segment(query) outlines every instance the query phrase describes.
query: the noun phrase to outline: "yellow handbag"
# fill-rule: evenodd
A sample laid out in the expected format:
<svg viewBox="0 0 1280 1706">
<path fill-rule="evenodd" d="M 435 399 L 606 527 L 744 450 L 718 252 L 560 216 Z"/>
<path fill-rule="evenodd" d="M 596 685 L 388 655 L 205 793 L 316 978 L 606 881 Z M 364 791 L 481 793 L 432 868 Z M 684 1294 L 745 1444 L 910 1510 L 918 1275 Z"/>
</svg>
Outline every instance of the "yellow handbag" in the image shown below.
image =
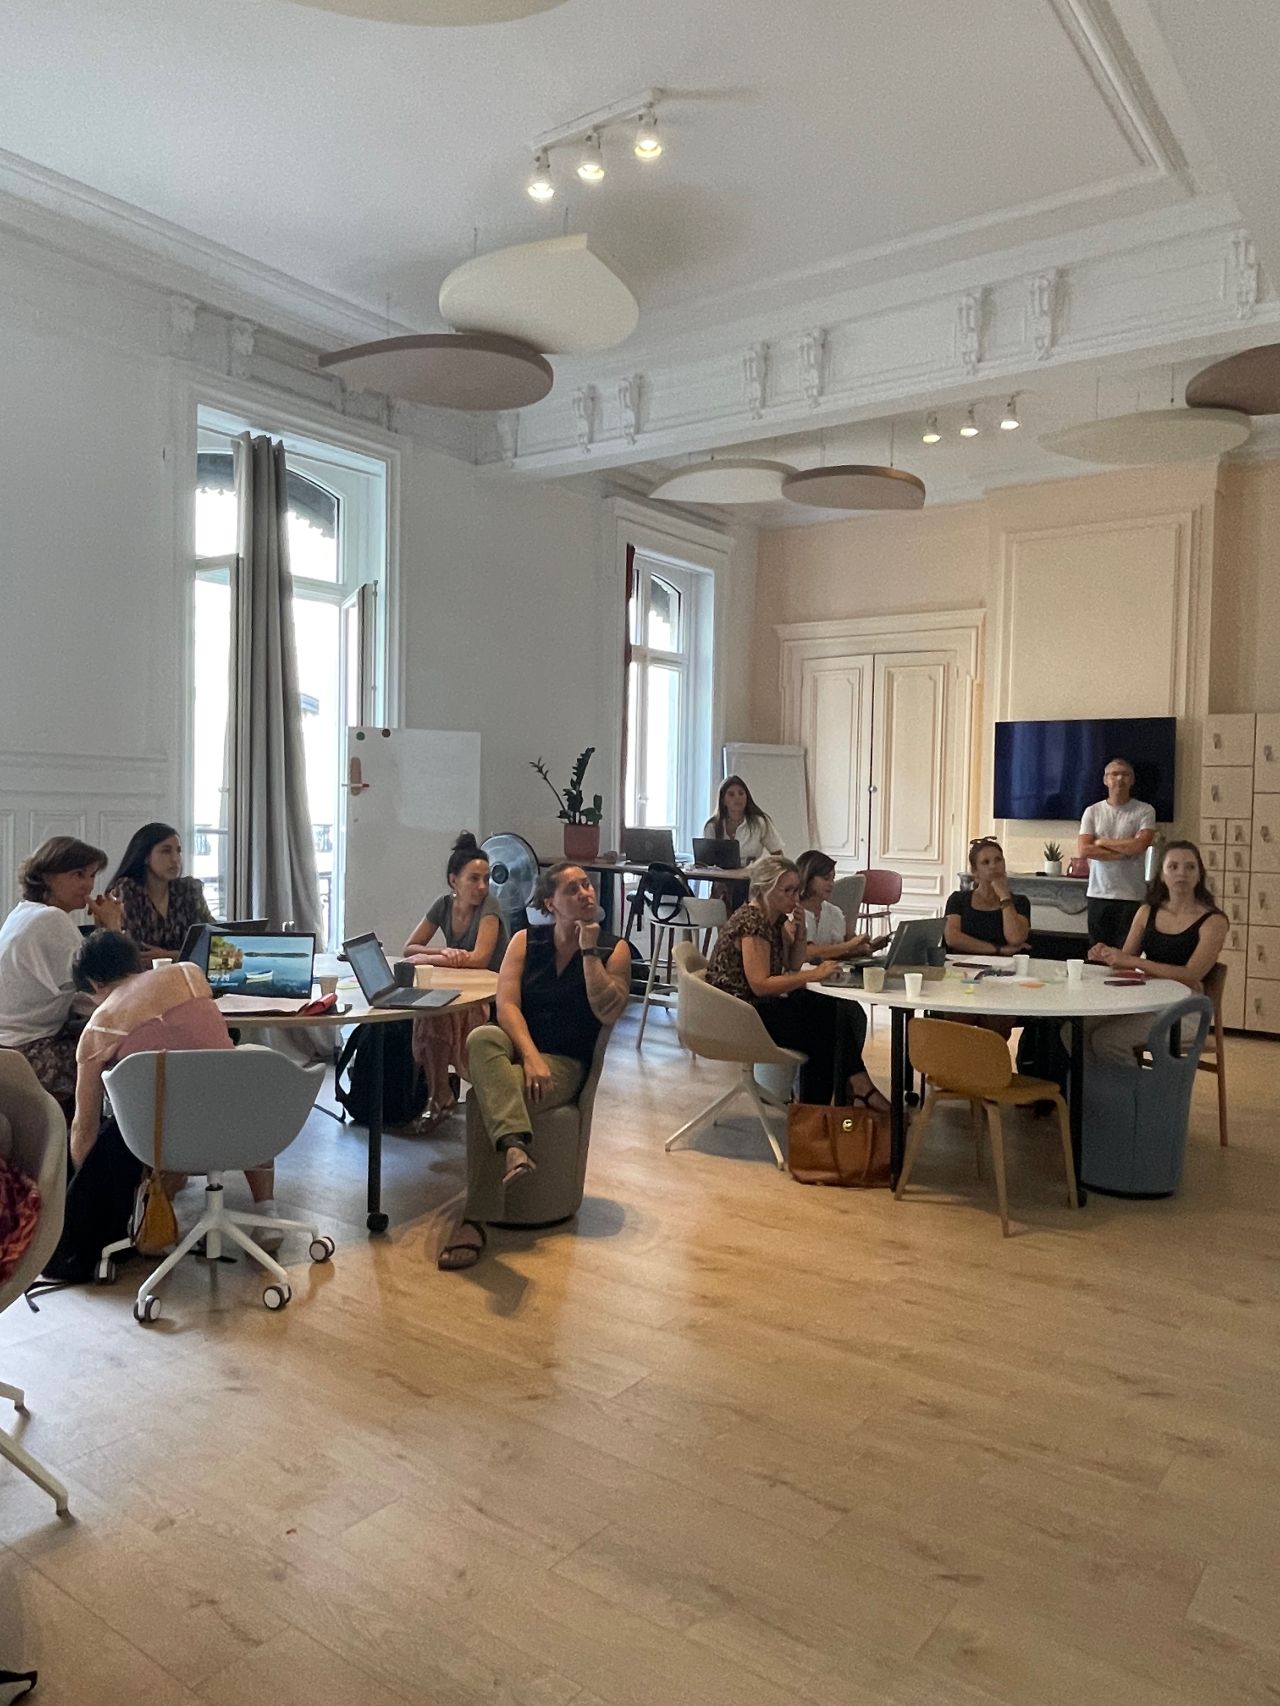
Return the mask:
<svg viewBox="0 0 1280 1706">
<path fill-rule="evenodd" d="M 163 1254 L 177 1242 L 178 1232 L 176 1217 L 172 1203 L 164 1191 L 162 1177 L 162 1148 L 166 1067 L 167 1055 L 162 1052 L 157 1055 L 154 1084 L 153 1144 L 154 1166 L 138 1186 L 131 1230 L 131 1242 L 140 1254 L 150 1256 Z"/>
</svg>

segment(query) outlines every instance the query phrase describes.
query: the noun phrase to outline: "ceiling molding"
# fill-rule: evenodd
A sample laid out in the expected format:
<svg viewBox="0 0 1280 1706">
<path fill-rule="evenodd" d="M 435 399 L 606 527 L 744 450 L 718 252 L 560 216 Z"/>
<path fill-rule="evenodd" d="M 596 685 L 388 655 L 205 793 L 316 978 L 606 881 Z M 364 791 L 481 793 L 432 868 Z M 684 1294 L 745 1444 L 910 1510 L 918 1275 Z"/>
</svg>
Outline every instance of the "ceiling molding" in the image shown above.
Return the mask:
<svg viewBox="0 0 1280 1706">
<path fill-rule="evenodd" d="M 1047 369 L 1143 355 L 1168 360 L 1170 350 L 1196 354 L 1228 336 L 1238 340 L 1242 323 L 1260 329 L 1280 323 L 1280 302 L 1268 282 L 1251 274 L 1251 290 L 1240 292 L 1241 255 L 1248 257 L 1247 236 L 1235 222 L 1167 238 L 1131 240 L 1129 248 L 1042 269 L 997 271 L 1000 257 L 989 257 L 989 271 L 969 270 L 966 289 L 940 289 L 936 274 L 907 279 L 882 307 L 822 321 L 822 390 L 816 395 L 812 379 L 813 305 L 802 305 L 750 343 L 745 386 L 743 346 L 732 326 L 684 360 L 655 361 L 639 370 L 645 405 L 640 431 L 618 406 L 618 367 L 605 360 L 557 363 L 557 391 L 521 416 L 514 472 L 546 476 L 581 468 L 584 451 L 569 401 L 576 388 L 593 384 L 597 402 L 588 449 L 598 468 L 704 452 L 724 444 L 744 445 L 827 424 L 850 422 L 1031 385 Z M 479 448 L 486 461 L 499 454 L 490 441 Z M 635 380 L 634 354 L 626 352 L 627 372 Z"/>
</svg>

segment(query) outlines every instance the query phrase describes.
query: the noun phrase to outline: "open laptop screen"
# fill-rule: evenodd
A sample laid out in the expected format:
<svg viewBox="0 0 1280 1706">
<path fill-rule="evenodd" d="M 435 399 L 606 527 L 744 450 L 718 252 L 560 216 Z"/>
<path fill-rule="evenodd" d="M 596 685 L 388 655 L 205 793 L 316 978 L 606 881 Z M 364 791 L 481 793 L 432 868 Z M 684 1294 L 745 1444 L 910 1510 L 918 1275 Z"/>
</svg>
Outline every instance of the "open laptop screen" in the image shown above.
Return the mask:
<svg viewBox="0 0 1280 1706">
<path fill-rule="evenodd" d="M 366 1000 L 371 1002 L 394 984 L 394 977 L 379 939 L 372 932 L 343 942 L 343 949 Z"/>
<path fill-rule="evenodd" d="M 206 974 L 215 996 L 226 993 L 289 999 L 309 999 L 312 990 L 315 937 L 309 933 L 279 934 L 244 934 L 224 932 L 214 928 L 209 931 Z"/>
</svg>

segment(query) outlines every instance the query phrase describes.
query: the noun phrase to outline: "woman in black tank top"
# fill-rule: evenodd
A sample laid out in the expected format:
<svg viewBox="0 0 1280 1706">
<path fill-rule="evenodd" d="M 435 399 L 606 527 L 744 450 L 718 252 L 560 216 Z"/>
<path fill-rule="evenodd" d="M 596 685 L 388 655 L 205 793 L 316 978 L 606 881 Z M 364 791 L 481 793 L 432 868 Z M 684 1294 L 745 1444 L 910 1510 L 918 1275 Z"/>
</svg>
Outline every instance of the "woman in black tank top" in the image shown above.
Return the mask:
<svg viewBox="0 0 1280 1706">
<path fill-rule="evenodd" d="M 1199 994 L 1205 976 L 1217 962 L 1227 935 L 1228 917 L 1216 906 L 1198 847 L 1188 840 L 1169 843 L 1144 905 L 1137 911 L 1122 950 L 1098 943 L 1088 956 L 1117 970 L 1141 969 L 1147 976 L 1173 979 Z"/>
</svg>

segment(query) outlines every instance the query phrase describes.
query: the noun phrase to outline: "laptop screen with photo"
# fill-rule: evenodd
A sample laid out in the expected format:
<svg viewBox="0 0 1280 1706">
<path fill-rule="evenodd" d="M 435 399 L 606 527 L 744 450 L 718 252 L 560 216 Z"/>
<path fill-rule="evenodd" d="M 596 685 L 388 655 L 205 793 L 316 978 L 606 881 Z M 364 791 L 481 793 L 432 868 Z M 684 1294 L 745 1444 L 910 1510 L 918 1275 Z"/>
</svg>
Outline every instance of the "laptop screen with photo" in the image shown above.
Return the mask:
<svg viewBox="0 0 1280 1706">
<path fill-rule="evenodd" d="M 288 999 L 309 999 L 312 991 L 315 938 L 311 933 L 280 934 L 230 933 L 213 928 L 209 930 L 206 975 L 215 995 L 232 994 Z"/>
</svg>

